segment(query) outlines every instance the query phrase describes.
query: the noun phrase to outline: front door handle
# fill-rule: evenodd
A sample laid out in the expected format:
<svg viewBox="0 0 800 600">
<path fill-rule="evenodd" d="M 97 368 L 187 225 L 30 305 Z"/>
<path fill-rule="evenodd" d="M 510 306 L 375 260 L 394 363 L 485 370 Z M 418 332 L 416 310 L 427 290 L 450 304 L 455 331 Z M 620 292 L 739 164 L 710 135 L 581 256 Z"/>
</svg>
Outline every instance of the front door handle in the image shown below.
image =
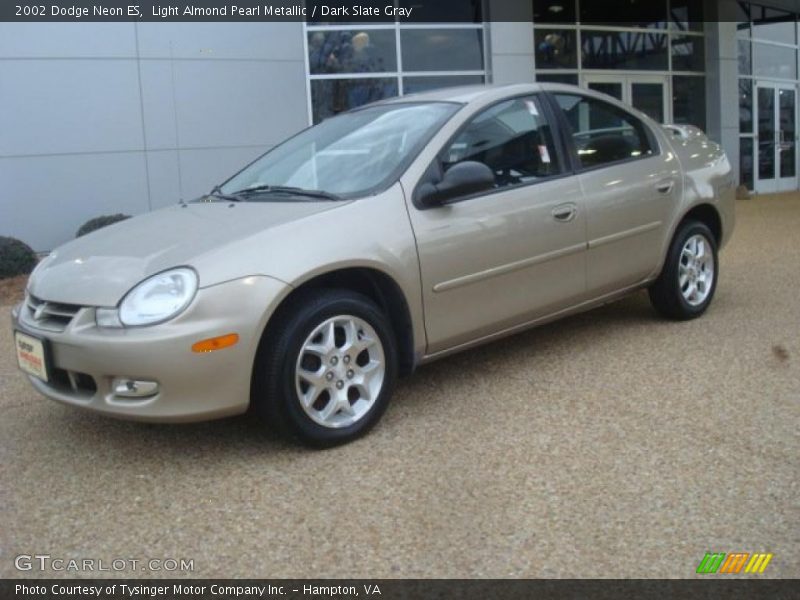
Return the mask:
<svg viewBox="0 0 800 600">
<path fill-rule="evenodd" d="M 661 194 L 667 195 L 667 194 L 671 193 L 674 187 L 674 181 L 662 181 L 655 185 L 657 191 Z"/>
<path fill-rule="evenodd" d="M 553 209 L 552 214 L 553 218 L 557 221 L 564 223 L 570 222 L 574 220 L 577 214 L 577 205 L 571 203 L 560 205 Z"/>
</svg>

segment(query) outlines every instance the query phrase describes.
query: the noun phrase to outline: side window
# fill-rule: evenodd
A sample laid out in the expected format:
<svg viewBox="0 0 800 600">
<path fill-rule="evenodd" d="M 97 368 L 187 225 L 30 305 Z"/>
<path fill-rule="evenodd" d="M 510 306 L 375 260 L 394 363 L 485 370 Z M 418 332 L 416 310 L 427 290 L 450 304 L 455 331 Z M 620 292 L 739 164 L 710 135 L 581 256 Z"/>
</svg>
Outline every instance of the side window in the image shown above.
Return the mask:
<svg viewBox="0 0 800 600">
<path fill-rule="evenodd" d="M 472 119 L 440 157 L 444 171 L 461 161 L 477 161 L 486 164 L 494 173 L 497 188 L 529 182 L 561 173 L 552 132 L 538 99 L 531 96 L 511 100 L 494 105 Z"/>
<path fill-rule="evenodd" d="M 604 101 L 573 94 L 555 94 L 555 99 L 571 125 L 573 138 L 576 151 L 583 167 L 588 168 L 612 163 L 633 158 L 652 155 L 654 151 L 649 140 L 644 124 L 632 115 L 621 109 Z"/>
</svg>

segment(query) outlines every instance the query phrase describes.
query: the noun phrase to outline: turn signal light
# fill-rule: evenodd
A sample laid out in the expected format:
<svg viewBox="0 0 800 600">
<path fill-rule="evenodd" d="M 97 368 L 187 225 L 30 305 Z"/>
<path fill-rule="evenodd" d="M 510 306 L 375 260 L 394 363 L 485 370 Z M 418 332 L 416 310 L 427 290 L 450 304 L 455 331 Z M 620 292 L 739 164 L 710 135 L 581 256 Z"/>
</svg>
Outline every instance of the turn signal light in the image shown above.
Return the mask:
<svg viewBox="0 0 800 600">
<path fill-rule="evenodd" d="M 239 341 L 239 335 L 234 333 L 224 335 L 199 341 L 192 345 L 192 351 L 198 353 L 211 352 L 233 346 Z"/>
</svg>

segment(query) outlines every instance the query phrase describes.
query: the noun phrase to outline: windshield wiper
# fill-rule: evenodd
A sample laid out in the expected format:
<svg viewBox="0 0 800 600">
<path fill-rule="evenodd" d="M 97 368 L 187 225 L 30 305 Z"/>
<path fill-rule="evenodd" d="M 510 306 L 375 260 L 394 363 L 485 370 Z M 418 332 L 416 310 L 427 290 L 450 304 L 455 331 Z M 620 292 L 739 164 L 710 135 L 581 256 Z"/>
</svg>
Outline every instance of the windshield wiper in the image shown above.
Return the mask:
<svg viewBox="0 0 800 600">
<path fill-rule="evenodd" d="M 249 194 L 258 194 L 277 193 L 290 195 L 303 196 L 311 198 L 330 200 L 340 200 L 341 197 L 333 193 L 320 190 L 314 190 L 288 186 L 266 185 L 259 185 L 239 190 L 233 193 L 234 196 L 245 196 Z"/>
<path fill-rule="evenodd" d="M 211 191 L 208 195 L 212 197 L 217 198 L 228 201 L 241 202 L 243 198 L 241 198 L 236 195 L 231 195 L 222 193 L 220 185 L 216 185 Z"/>
</svg>

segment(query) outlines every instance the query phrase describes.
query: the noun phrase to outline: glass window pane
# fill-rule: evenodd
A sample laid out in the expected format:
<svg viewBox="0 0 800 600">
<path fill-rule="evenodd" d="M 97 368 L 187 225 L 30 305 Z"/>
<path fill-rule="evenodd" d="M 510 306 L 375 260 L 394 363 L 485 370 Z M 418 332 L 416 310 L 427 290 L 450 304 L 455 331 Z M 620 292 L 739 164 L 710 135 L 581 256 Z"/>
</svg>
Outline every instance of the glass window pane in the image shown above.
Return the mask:
<svg viewBox="0 0 800 600">
<path fill-rule="evenodd" d="M 575 2 L 571 0 L 533 0 L 533 23 L 554 23 L 569 24 L 576 23 Z"/>
<path fill-rule="evenodd" d="M 658 28 L 662 29 L 667 27 L 667 0 L 585 0 L 580 2 L 580 22 L 590 24 L 629 27 Z M 608 20 L 610 15 L 626 15 L 626 20 L 621 22 Z"/>
<path fill-rule="evenodd" d="M 590 90 L 605 94 L 614 98 L 620 101 L 623 101 L 623 84 L 620 82 L 589 82 L 587 86 Z"/>
<path fill-rule="evenodd" d="M 525 183 L 560 173 L 561 171 L 551 129 L 538 100 L 532 96 L 506 101 L 486 109 L 471 121 L 442 155 L 443 166 L 445 170 L 462 161 L 479 161 L 490 167 L 495 174 L 496 184 L 500 187 Z"/>
<path fill-rule="evenodd" d="M 308 33 L 308 44 L 310 74 L 353 73 L 397 71 L 395 33 L 393 29 L 383 30 L 314 31 Z"/>
<path fill-rule="evenodd" d="M 570 30 L 536 29 L 535 34 L 535 57 L 537 69 L 564 69 L 577 68 L 577 31 Z"/>
<path fill-rule="evenodd" d="M 407 29 L 401 31 L 401 42 L 403 66 L 403 71 L 438 71 L 483 70 L 484 66 L 483 55 L 483 34 L 482 29 Z"/>
<path fill-rule="evenodd" d="M 333 115 L 370 102 L 397 95 L 397 78 L 386 78 L 334 79 L 311 80 L 312 109 L 314 122 L 319 122 Z"/>
<path fill-rule="evenodd" d="M 468 75 L 466 76 L 429 76 L 407 77 L 403 78 L 403 88 L 404 94 L 417 93 L 437 89 L 458 86 L 475 85 L 484 83 L 484 77 L 477 75 Z"/>
<path fill-rule="evenodd" d="M 576 151 L 583 166 L 589 168 L 653 154 L 643 123 L 629 113 L 606 102 L 583 96 L 570 94 L 556 94 L 555 98 L 571 126 Z"/>
<path fill-rule="evenodd" d="M 753 138 L 743 136 L 740 140 L 740 154 L 739 158 L 740 176 L 740 184 L 746 186 L 749 190 L 753 190 L 754 185 L 753 152 Z"/>
<path fill-rule="evenodd" d="M 703 31 L 703 8 L 702 3 L 697 0 L 670 0 L 670 22 L 673 29 L 681 31 L 694 31 L 698 32 Z"/>
<path fill-rule="evenodd" d="M 398 6 L 402 8 L 413 8 L 410 19 L 400 18 L 401 23 L 412 22 L 416 23 L 423 22 L 479 23 L 483 22 L 482 0 L 447 0 L 446 2 L 436 1 L 421 2 L 420 0 L 398 0 Z M 375 6 L 392 5 L 391 0 Z"/>
<path fill-rule="evenodd" d="M 705 68 L 704 38 L 699 36 L 673 36 L 672 41 L 672 69 L 676 71 L 692 71 L 703 72 Z"/>
<path fill-rule="evenodd" d="M 797 49 L 760 43 L 753 43 L 753 69 L 755 75 L 765 77 L 772 77 L 786 79 L 797 79 L 797 70 L 796 59 Z"/>
<path fill-rule="evenodd" d="M 771 179 L 775 177 L 775 150 L 776 136 L 775 119 L 774 88 L 762 88 L 757 88 L 758 113 L 758 173 L 760 179 Z"/>
<path fill-rule="evenodd" d="M 779 112 L 778 117 L 780 130 L 779 135 L 780 177 L 784 178 L 796 176 L 796 144 L 795 140 L 796 130 L 796 95 L 794 90 L 786 89 L 782 89 L 778 91 L 778 108 Z"/>
<path fill-rule="evenodd" d="M 658 123 L 665 123 L 664 89 L 664 84 L 660 83 L 631 82 L 631 105 L 644 113 Z"/>
<path fill-rule="evenodd" d="M 739 118 L 740 124 L 740 133 L 753 133 L 753 87 L 752 80 L 748 79 L 739 79 L 739 104 L 740 114 Z"/>
<path fill-rule="evenodd" d="M 759 39 L 790 44 L 796 44 L 796 28 L 794 18 L 791 14 L 786 12 L 758 6 L 752 5 L 751 10 L 753 24 L 752 29 L 752 38 Z"/>
<path fill-rule="evenodd" d="M 682 76 L 673 76 L 673 121 L 678 124 L 687 124 L 696 126 L 703 130 L 706 130 L 706 93 L 704 77 Z"/>
<path fill-rule="evenodd" d="M 752 66 L 751 43 L 749 40 L 740 39 L 738 42 L 738 71 L 740 75 L 752 75 Z"/>
<path fill-rule="evenodd" d="M 535 77 L 537 82 L 545 82 L 560 83 L 574 85 L 578 85 L 578 78 L 577 74 L 565 74 L 543 73 L 537 73 Z"/>
<path fill-rule="evenodd" d="M 667 35 L 645 32 L 626 32 L 592 31 L 583 30 L 581 34 L 582 44 L 582 65 L 584 69 L 619 69 L 642 70 L 668 70 L 667 44 Z"/>
</svg>

